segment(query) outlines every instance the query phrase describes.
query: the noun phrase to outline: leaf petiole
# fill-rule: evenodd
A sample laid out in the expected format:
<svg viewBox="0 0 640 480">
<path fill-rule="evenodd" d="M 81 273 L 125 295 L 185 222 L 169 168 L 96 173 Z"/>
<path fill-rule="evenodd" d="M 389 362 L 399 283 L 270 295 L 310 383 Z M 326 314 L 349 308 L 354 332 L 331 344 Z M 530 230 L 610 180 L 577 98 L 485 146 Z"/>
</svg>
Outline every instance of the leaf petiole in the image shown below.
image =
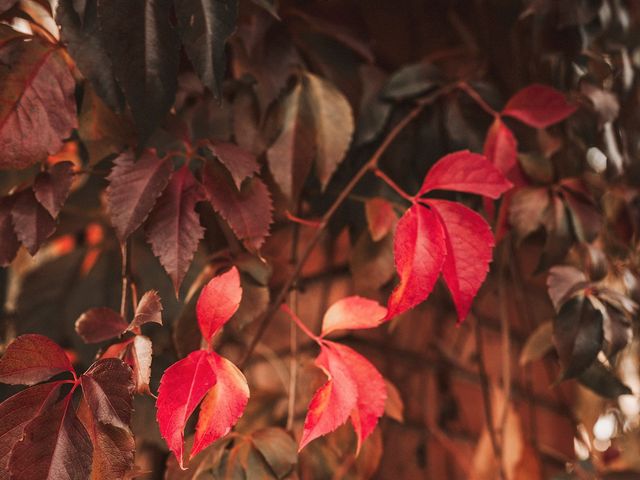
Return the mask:
<svg viewBox="0 0 640 480">
<path fill-rule="evenodd" d="M 284 303 L 280 305 L 280 309 L 285 313 L 290 316 L 302 331 L 309 337 L 315 341 L 320 345 L 322 341 L 321 338 L 313 333 L 302 321 L 290 308 L 287 304 Z"/>
</svg>

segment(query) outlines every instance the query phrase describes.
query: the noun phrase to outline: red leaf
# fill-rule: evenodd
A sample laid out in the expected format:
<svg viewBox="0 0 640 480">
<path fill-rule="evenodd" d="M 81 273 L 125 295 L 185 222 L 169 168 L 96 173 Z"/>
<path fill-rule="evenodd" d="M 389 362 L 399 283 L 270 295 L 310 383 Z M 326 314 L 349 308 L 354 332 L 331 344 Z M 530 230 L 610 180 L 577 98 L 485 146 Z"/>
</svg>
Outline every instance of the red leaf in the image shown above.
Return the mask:
<svg viewBox="0 0 640 480">
<path fill-rule="evenodd" d="M 118 358 L 100 359 L 90 367 L 81 377 L 83 393 L 92 414 L 97 422 L 114 426 L 128 431 L 131 418 L 134 387 L 131 369 Z"/>
<path fill-rule="evenodd" d="M 15 257 L 18 251 L 20 244 L 15 232 L 11 217 L 11 212 L 15 197 L 5 197 L 0 199 L 0 267 L 4 267 L 9 265 Z"/>
<path fill-rule="evenodd" d="M 555 89 L 545 85 L 535 84 L 524 88 L 515 94 L 507 103 L 501 114 L 513 117 L 532 127 L 539 128 L 545 128 L 563 120 L 575 112 L 577 107 L 568 103 L 562 93 Z"/>
<path fill-rule="evenodd" d="M 444 263 L 447 249 L 443 229 L 437 216 L 430 209 L 418 204 L 411 207 L 403 216 L 398 223 L 394 240 L 394 257 L 397 271 L 400 278 L 400 283 L 392 293 L 387 304 L 388 311 L 387 320 L 415 306 L 425 300 L 432 290 Z"/>
<path fill-rule="evenodd" d="M 84 479 L 90 476 L 92 460 L 92 447 L 89 435 L 77 417 L 69 394 L 61 401 L 46 409 L 26 426 L 23 437 L 13 448 L 9 464 L 11 479 L 22 480 L 41 479 L 45 480 Z"/>
<path fill-rule="evenodd" d="M 152 355 L 152 343 L 150 339 L 143 335 L 136 335 L 133 337 L 123 342 L 112 345 L 104 351 L 101 357 L 102 359 L 113 358 L 117 358 L 123 361 L 129 365 L 133 371 L 133 377 L 137 392 L 142 393 L 149 393 L 149 384 L 151 371 Z"/>
<path fill-rule="evenodd" d="M 207 392 L 216 384 L 216 374 L 209 359 L 212 353 L 201 350 L 197 350 L 175 363 L 165 370 L 161 380 L 156 404 L 157 410 L 157 419 L 162 437 L 166 440 L 170 450 L 174 453 L 182 468 L 183 465 L 184 429 L 188 419 Z"/>
<path fill-rule="evenodd" d="M 5 480 L 9 479 L 8 467 L 11 449 L 22 438 L 26 425 L 52 404 L 57 398 L 61 384 L 56 381 L 26 389 L 7 399 L 0 406 L 0 479 Z"/>
<path fill-rule="evenodd" d="M 141 225 L 149 215 L 157 200 L 167 185 L 172 171 L 171 161 L 160 159 L 155 152 L 150 150 L 143 153 L 140 158 L 136 160 L 133 152 L 129 151 L 123 153 L 114 160 L 114 166 L 108 177 L 109 185 L 106 191 L 108 208 L 110 213 L 112 223 L 120 240 L 123 241 Z"/>
<path fill-rule="evenodd" d="M 358 329 L 375 328 L 385 320 L 386 316 L 387 310 L 376 301 L 357 296 L 352 296 L 339 300 L 329 307 L 325 314 L 323 319 L 321 336 L 325 336 L 333 331 L 343 329 Z"/>
<path fill-rule="evenodd" d="M 316 391 L 309 405 L 302 436 L 300 441 L 299 450 L 303 449 L 308 443 L 317 438 L 333 431 L 343 424 L 349 417 L 357 404 L 358 392 L 357 387 L 340 355 L 323 342 L 320 354 L 315 361 L 316 365 L 326 373 L 328 381 Z"/>
<path fill-rule="evenodd" d="M 215 210 L 226 220 L 237 237 L 244 242 L 248 249 L 256 251 L 260 249 L 269 233 L 269 229 L 273 219 L 273 204 L 268 188 L 260 178 L 254 177 L 245 181 L 239 191 L 234 187 L 224 171 L 210 165 L 203 171 L 203 183 L 208 199 Z"/>
<path fill-rule="evenodd" d="M 24 168 L 57 152 L 62 148 L 64 139 L 70 136 L 77 123 L 75 93 L 75 82 L 71 72 L 57 46 L 41 39 L 37 36 L 29 37 L 17 32 L 4 24 L 0 30 L 0 62 L 3 67 L 0 73 L 0 81 L 2 88 L 0 107 L 0 150 L 2 154 L 0 161 L 0 169 L 12 168 L 19 169 Z"/>
<path fill-rule="evenodd" d="M 68 161 L 63 161 L 52 166 L 48 172 L 41 172 L 36 176 L 33 187 L 36 198 L 40 203 L 49 213 L 53 218 L 57 217 L 70 191 L 73 181 L 73 163 Z"/>
<path fill-rule="evenodd" d="M 499 169 L 509 181 L 518 186 L 526 184 L 519 164 L 517 160 L 517 142 L 511 130 L 504 124 L 500 118 L 496 118 L 487 134 L 484 147 L 484 154 L 489 161 Z"/>
<path fill-rule="evenodd" d="M 21 243 L 25 246 L 31 255 L 35 254 L 48 237 L 54 233 L 56 225 L 54 220 L 43 206 L 38 202 L 32 189 L 26 189 L 16 195 L 16 199 L 11 212 L 12 219 L 16 234 Z"/>
<path fill-rule="evenodd" d="M 221 142 L 208 142 L 206 145 L 209 149 L 227 169 L 231 175 L 238 190 L 240 190 L 242 184 L 245 179 L 252 176 L 259 171 L 259 165 L 254 154 L 234 144 Z"/>
<path fill-rule="evenodd" d="M 75 326 L 75 330 L 85 343 L 97 343 L 120 336 L 127 328 L 128 324 L 118 313 L 111 309 L 106 307 L 97 307 L 89 310 L 83 313 L 76 321 Z"/>
<path fill-rule="evenodd" d="M 379 419 L 384 412 L 387 395 L 387 388 L 383 377 L 373 365 L 364 357 L 352 349 L 337 343 L 325 342 L 339 353 L 344 364 L 348 366 L 350 374 L 357 388 L 357 404 L 351 414 L 351 420 L 358 438 L 357 453 L 359 452 L 363 441 L 372 433 Z"/>
<path fill-rule="evenodd" d="M 129 331 L 139 328 L 143 325 L 149 323 L 154 323 L 162 325 L 162 315 L 161 313 L 163 309 L 160 298 L 157 291 L 153 290 L 149 290 L 143 295 L 138 303 L 134 317 L 127 329 Z"/>
<path fill-rule="evenodd" d="M 494 244 L 494 239 L 489 226 L 479 214 L 459 203 L 442 200 L 429 200 L 428 204 L 436 211 L 442 222 L 446 239 L 447 253 L 443 268 L 443 276 L 452 295 L 460 322 L 465 319 L 470 309 L 474 297 L 485 279 L 492 256 L 492 251 Z"/>
<path fill-rule="evenodd" d="M 246 379 L 240 370 L 228 360 L 212 352 L 208 360 L 213 364 L 217 378 L 217 382 L 206 395 L 202 403 L 196 430 L 195 439 L 190 456 L 191 459 L 199 452 L 216 440 L 226 435 L 242 415 L 249 399 L 249 390 Z"/>
<path fill-rule="evenodd" d="M 152 211 L 145 225 L 146 234 L 153 251 L 171 278 L 177 292 L 189 266 L 200 241 L 204 235 L 204 231 L 199 221 L 199 216 L 195 210 L 195 204 L 203 199 L 200 187 L 186 164 L 180 169 L 174 173 L 168 185 Z"/>
<path fill-rule="evenodd" d="M 240 283 L 240 274 L 235 266 L 225 273 L 217 276 L 210 280 L 201 291 L 196 307 L 196 312 L 199 326 L 204 339 L 209 342 L 213 336 L 233 315 L 238 309 L 242 295 L 242 289 Z"/>
<path fill-rule="evenodd" d="M 393 228 L 397 222 L 398 218 L 390 202 L 382 198 L 377 197 L 369 200 L 365 203 L 365 212 L 369 231 L 373 240 L 377 242 L 384 238 Z"/>
<path fill-rule="evenodd" d="M 57 374 L 68 371 L 73 373 L 73 368 L 65 352 L 55 343 L 46 337 L 35 334 L 26 334 L 18 337 L 8 346 L 4 355 L 0 360 L 0 382 L 10 384 L 32 385 L 46 380 Z"/>
<path fill-rule="evenodd" d="M 446 155 L 433 165 L 429 171 L 418 194 L 420 196 L 425 194 L 432 190 L 451 190 L 478 194 L 496 199 L 503 193 L 513 186 L 497 168 L 482 155 L 473 153 L 465 150 Z"/>
</svg>

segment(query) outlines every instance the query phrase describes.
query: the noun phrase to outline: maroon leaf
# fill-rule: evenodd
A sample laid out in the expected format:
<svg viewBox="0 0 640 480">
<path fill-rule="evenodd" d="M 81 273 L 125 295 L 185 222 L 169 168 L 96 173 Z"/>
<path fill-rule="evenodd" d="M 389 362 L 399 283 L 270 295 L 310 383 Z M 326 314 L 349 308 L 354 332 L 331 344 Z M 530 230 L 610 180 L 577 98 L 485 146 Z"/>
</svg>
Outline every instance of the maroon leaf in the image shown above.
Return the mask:
<svg viewBox="0 0 640 480">
<path fill-rule="evenodd" d="M 46 337 L 35 334 L 26 334 L 16 338 L 7 348 L 5 353 L 0 360 L 0 382 L 10 384 L 32 385 L 46 380 L 62 372 L 73 372 L 73 368 L 65 352 L 55 343 Z"/>
<path fill-rule="evenodd" d="M 507 103 L 502 112 L 503 115 L 507 115 L 515 118 L 530 126 L 537 128 L 545 128 L 561 121 L 568 117 L 576 110 L 576 106 L 569 104 L 562 93 L 551 87 L 545 85 L 535 84 L 524 88 L 515 94 Z"/>
<path fill-rule="evenodd" d="M 207 147 L 227 169 L 231 175 L 238 190 L 239 190 L 244 180 L 252 176 L 259 171 L 259 165 L 254 154 L 234 144 L 221 142 L 208 142 Z"/>
<path fill-rule="evenodd" d="M 23 437 L 14 447 L 10 457 L 9 468 L 11 475 L 11 479 L 24 480 L 40 479 L 45 480 L 84 480 L 90 477 L 92 458 L 92 447 L 89 435 L 75 413 L 71 400 L 71 395 L 67 395 L 63 400 L 46 409 L 26 426 Z"/>
<path fill-rule="evenodd" d="M 75 324 L 76 333 L 87 343 L 98 343 L 119 336 L 127 329 L 128 325 L 121 315 L 110 308 L 104 307 L 97 307 L 89 310 L 83 313 L 77 320 Z"/>
<path fill-rule="evenodd" d="M 152 290 L 145 293 L 140 300 L 138 304 L 132 321 L 126 330 L 132 330 L 138 328 L 147 323 L 156 323 L 162 326 L 162 310 L 163 310 L 160 298 L 157 291 Z"/>
<path fill-rule="evenodd" d="M 32 189 L 26 189 L 16 195 L 16 199 L 11 212 L 12 219 L 16 234 L 21 243 L 25 246 L 31 255 L 35 254 L 48 237 L 54 233 L 56 225 L 54 220 L 44 207 L 38 202 Z"/>
<path fill-rule="evenodd" d="M 11 216 L 11 212 L 15 198 L 13 197 L 4 197 L 0 199 L 0 268 L 9 265 L 15 257 L 19 249 L 20 244 L 15 232 Z"/>
<path fill-rule="evenodd" d="M 0 168 L 24 168 L 57 152 L 62 148 L 64 139 L 68 137 L 77 125 L 75 95 L 75 81 L 57 46 L 49 43 L 37 37 L 28 37 L 13 30 L 4 24 L 0 30 L 0 90 L 1 94 L 0 111 L 0 149 L 3 153 L 0 162 Z"/>
<path fill-rule="evenodd" d="M 0 480 L 9 480 L 9 474 L 8 467 L 11 449 L 22 438 L 26 425 L 52 404 L 57 399 L 61 384 L 57 382 L 51 382 L 23 390 L 0 404 Z"/>
<path fill-rule="evenodd" d="M 145 225 L 147 240 L 151 245 L 153 252 L 158 258 L 172 280 L 174 287 L 177 292 L 189 266 L 200 241 L 203 237 L 204 231 L 199 221 L 199 217 L 195 210 L 195 204 L 203 199 L 200 186 L 195 180 L 187 165 L 174 173 L 167 187 L 151 213 Z"/>
<path fill-rule="evenodd" d="M 121 241 L 123 241 L 141 225 L 148 216 L 157 200 L 167 185 L 172 171 L 171 163 L 167 160 L 160 159 L 153 151 L 146 151 L 137 161 L 132 152 L 127 151 L 114 160 L 114 166 L 108 178 L 110 183 L 106 191 L 107 201 L 112 223 Z"/>
<path fill-rule="evenodd" d="M 70 191 L 73 181 L 73 163 L 66 161 L 57 163 L 47 172 L 38 173 L 33 186 L 36 198 L 40 203 L 49 213 L 53 218 L 57 217 Z"/>
<path fill-rule="evenodd" d="M 243 241 L 247 248 L 254 251 L 259 250 L 269 233 L 269 228 L 272 222 L 273 212 L 272 200 L 267 187 L 260 178 L 254 177 L 245 181 L 239 191 L 235 189 L 226 172 L 214 166 L 209 166 L 204 170 L 203 183 L 208 199 L 214 208 L 228 223 L 238 238 Z"/>
</svg>

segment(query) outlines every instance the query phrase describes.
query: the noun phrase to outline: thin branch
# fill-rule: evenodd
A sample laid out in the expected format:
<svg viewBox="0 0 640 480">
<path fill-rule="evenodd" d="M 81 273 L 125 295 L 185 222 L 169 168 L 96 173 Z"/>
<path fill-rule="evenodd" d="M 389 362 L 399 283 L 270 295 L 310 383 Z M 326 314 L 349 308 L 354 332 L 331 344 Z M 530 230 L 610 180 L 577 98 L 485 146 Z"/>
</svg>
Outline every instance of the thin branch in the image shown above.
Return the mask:
<svg viewBox="0 0 640 480">
<path fill-rule="evenodd" d="M 376 168 L 381 157 L 400 133 L 411 121 L 417 117 L 426 105 L 434 101 L 441 95 L 450 91 L 453 87 L 449 86 L 438 90 L 422 100 L 402 119 L 394 126 L 370 158 L 352 178 L 320 220 L 316 233 L 306 246 L 292 272 L 281 288 L 269 307 L 261 317 L 255 334 L 248 345 L 244 355 L 238 364 L 242 370 L 255 348 L 270 324 L 274 315 L 280 307 L 290 290 L 297 280 L 306 262 L 314 249 L 321 239 L 329 222 L 343 203 L 349 196 L 361 179 L 370 171 Z"/>
<path fill-rule="evenodd" d="M 130 276 L 129 272 L 130 268 L 130 240 L 128 239 L 121 243 L 121 253 L 122 261 L 121 274 L 122 284 L 121 295 L 120 314 L 122 318 L 126 320 L 127 316 L 127 300 L 129 292 L 129 284 Z"/>
<path fill-rule="evenodd" d="M 280 309 L 288 315 L 308 337 L 319 343 L 321 342 L 320 338 L 311 331 L 302 321 L 291 309 L 286 303 L 280 304 Z"/>
<path fill-rule="evenodd" d="M 385 182 L 389 186 L 399 195 L 406 200 L 412 203 L 416 202 L 415 201 L 415 196 L 411 196 L 406 192 L 394 181 L 381 170 L 379 168 L 375 168 L 373 171 L 375 175 Z"/>
<path fill-rule="evenodd" d="M 295 418 L 295 407 L 297 384 L 298 369 L 297 340 L 297 331 L 295 326 L 292 322 L 290 325 L 290 347 L 289 372 L 288 403 L 286 429 L 291 432 L 293 431 L 293 426 Z M 291 249 L 291 264 L 297 263 L 297 253 L 300 233 L 300 229 L 297 224 L 293 229 Z M 298 311 L 298 292 L 294 290 L 290 292 L 289 300 L 292 310 Z"/>
<path fill-rule="evenodd" d="M 511 345 L 509 321 L 507 303 L 508 299 L 505 266 L 516 260 L 511 258 L 509 245 L 503 242 L 501 260 L 498 273 L 498 296 L 500 305 L 499 310 L 499 315 L 501 327 L 502 374 L 504 397 L 504 403 L 501 414 L 500 423 L 500 435 L 501 443 L 504 444 L 505 432 L 507 422 L 509 407 L 511 400 L 511 389 L 512 385 L 511 372 Z M 501 449 L 501 464 L 505 465 L 505 448 Z"/>
<path fill-rule="evenodd" d="M 477 103 L 485 112 L 494 117 L 499 117 L 499 113 L 494 110 L 480 95 L 475 89 L 465 82 L 459 82 L 457 85 L 459 89 L 463 91 Z"/>
</svg>

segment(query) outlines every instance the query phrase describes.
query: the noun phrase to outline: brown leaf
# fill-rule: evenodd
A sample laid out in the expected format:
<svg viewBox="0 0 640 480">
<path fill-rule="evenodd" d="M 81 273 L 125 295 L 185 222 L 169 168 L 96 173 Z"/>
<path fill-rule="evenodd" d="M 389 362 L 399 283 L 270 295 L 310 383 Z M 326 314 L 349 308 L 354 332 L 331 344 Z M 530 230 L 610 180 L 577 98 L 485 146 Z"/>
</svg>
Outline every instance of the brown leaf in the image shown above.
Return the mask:
<svg viewBox="0 0 640 480">
<path fill-rule="evenodd" d="M 132 321 L 126 330 L 131 330 L 138 328 L 147 323 L 156 323 L 162 326 L 162 312 L 163 308 L 161 302 L 158 292 L 154 290 L 150 290 L 142 296 L 138 304 Z"/>
<path fill-rule="evenodd" d="M 149 215 L 156 201 L 167 185 L 172 171 L 171 163 L 167 160 L 160 159 L 155 152 L 150 150 L 143 153 L 137 161 L 132 151 L 127 151 L 114 160 L 114 166 L 108 177 L 109 185 L 106 191 L 107 201 L 112 223 L 120 240 L 123 241 L 141 225 Z"/>
<path fill-rule="evenodd" d="M 19 249 L 20 244 L 15 232 L 11 217 L 11 213 L 15 197 L 2 197 L 0 200 L 0 267 L 4 267 L 9 265 L 15 257 Z"/>
<path fill-rule="evenodd" d="M 57 47 L 37 37 L 28 37 L 13 30 L 7 24 L 0 27 L 0 90 L 2 98 L 0 105 L 0 149 L 3 153 L 0 162 L 0 169 L 15 168 L 24 168 L 62 149 L 64 139 L 69 137 L 76 124 L 75 82 L 71 73 Z"/>
<path fill-rule="evenodd" d="M 234 144 L 221 142 L 208 142 L 206 146 L 229 171 L 238 190 L 240 190 L 242 184 L 245 179 L 253 176 L 259 169 L 259 165 L 254 154 Z"/>
<path fill-rule="evenodd" d="M 546 321 L 539 325 L 529 336 L 520 354 L 519 360 L 519 364 L 523 366 L 533 361 L 543 358 L 547 353 L 553 349 L 553 343 L 552 339 L 553 329 L 553 325 L 551 321 Z"/>
<path fill-rule="evenodd" d="M 377 242 L 384 238 L 396 225 L 398 218 L 391 203 L 384 199 L 379 197 L 375 197 L 366 201 L 365 206 L 365 212 L 369 231 L 373 240 Z"/>
<path fill-rule="evenodd" d="M 83 313 L 75 322 L 75 330 L 86 343 L 97 343 L 120 336 L 127 329 L 128 325 L 118 312 L 106 307 L 97 307 L 89 310 Z"/>
<path fill-rule="evenodd" d="M 176 294 L 190 265 L 199 242 L 204 237 L 204 231 L 199 221 L 199 216 L 195 210 L 195 204 L 203 199 L 201 189 L 187 165 L 173 173 L 170 181 L 162 195 L 158 200 L 145 225 L 146 238 L 155 254 L 172 280 Z"/>
<path fill-rule="evenodd" d="M 385 382 L 387 390 L 387 397 L 385 405 L 385 415 L 401 423 L 404 423 L 404 405 L 399 391 L 395 385 L 385 378 Z"/>
</svg>

